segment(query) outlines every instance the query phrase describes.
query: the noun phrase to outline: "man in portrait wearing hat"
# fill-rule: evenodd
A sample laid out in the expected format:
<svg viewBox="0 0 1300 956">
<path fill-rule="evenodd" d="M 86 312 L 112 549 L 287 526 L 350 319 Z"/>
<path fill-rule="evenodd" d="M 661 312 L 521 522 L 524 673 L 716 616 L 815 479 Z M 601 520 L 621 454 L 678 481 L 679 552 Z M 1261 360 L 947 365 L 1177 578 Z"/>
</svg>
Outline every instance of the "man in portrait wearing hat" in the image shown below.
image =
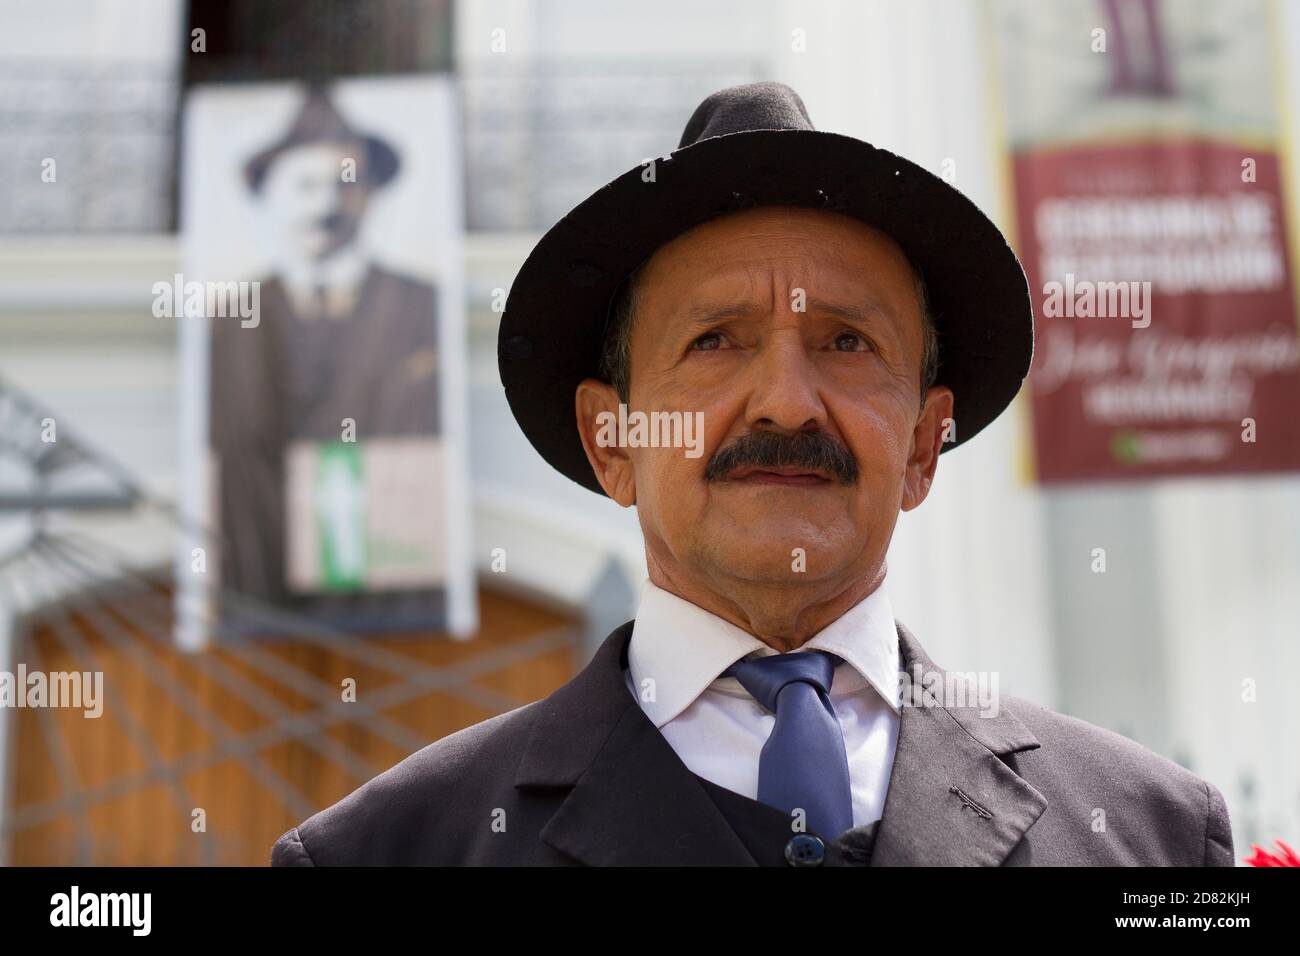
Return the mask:
<svg viewBox="0 0 1300 956">
<path fill-rule="evenodd" d="M 260 281 L 260 314 L 255 326 L 212 320 L 211 383 L 211 435 L 221 537 L 221 584 L 234 592 L 331 620 L 383 622 L 432 616 L 432 589 L 374 596 L 296 593 L 286 567 L 293 534 L 331 541 L 337 566 L 364 554 L 363 494 L 345 463 L 315 478 L 316 465 L 297 470 L 319 484 L 288 491 L 290 449 L 313 449 L 342 438 L 350 421 L 358 447 L 375 438 L 433 438 L 440 433 L 435 286 L 377 265 L 363 245 L 361 228 L 373 193 L 391 183 L 401 167 L 398 154 L 387 141 L 352 128 L 322 88 L 311 87 L 285 134 L 246 160 L 243 180 L 265 217 L 273 239 L 273 274 Z"/>
<path fill-rule="evenodd" d="M 980 702 L 971 678 L 944 671 L 893 615 L 884 586 L 886 552 L 899 514 L 925 501 L 941 454 L 974 437 L 1010 403 L 1030 369 L 1033 313 L 1023 268 L 995 226 L 952 186 L 907 160 L 847 136 L 816 131 L 793 89 L 763 82 L 722 90 L 698 106 L 673 154 L 627 172 L 565 216 L 532 251 L 511 289 L 498 340 L 501 375 L 514 416 L 538 452 L 565 476 L 638 512 L 650 575 L 634 620 L 613 631 L 581 673 L 550 696 L 439 740 L 283 835 L 272 850 L 273 864 L 1134 865 L 1233 865 L 1233 846 L 1225 804 L 1216 787 L 1124 737 L 1016 698 Z M 703 414 L 703 455 L 600 437 L 618 408 Z"/>
</svg>

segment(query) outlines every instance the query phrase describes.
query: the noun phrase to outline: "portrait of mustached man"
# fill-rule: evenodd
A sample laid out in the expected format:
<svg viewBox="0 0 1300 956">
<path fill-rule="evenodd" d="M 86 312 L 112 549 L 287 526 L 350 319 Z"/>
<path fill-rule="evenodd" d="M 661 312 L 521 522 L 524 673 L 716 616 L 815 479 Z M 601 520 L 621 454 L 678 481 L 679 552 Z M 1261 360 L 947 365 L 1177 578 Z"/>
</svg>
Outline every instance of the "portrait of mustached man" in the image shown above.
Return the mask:
<svg viewBox="0 0 1300 956">
<path fill-rule="evenodd" d="M 1215 786 L 1122 736 L 1009 695 L 990 707 L 948 692 L 965 678 L 945 671 L 890 609 L 885 556 L 900 513 L 924 505 L 945 454 L 973 439 L 1010 404 L 1028 374 L 1033 350 L 1032 306 L 1023 268 L 996 226 L 954 187 L 910 161 L 857 139 L 816 130 L 794 89 L 761 82 L 714 92 L 690 116 L 678 146 L 649 176 L 638 165 L 572 210 L 535 246 L 512 287 L 499 332 L 499 366 L 509 405 L 538 454 L 567 477 L 638 512 L 649 575 L 634 619 L 613 631 L 580 674 L 548 697 L 442 738 L 283 835 L 271 852 L 275 865 L 410 864 L 891 866 L 896 865 L 1233 865 L 1232 840 L 1224 800 Z M 635 411 L 702 412 L 704 452 L 596 440 L 600 424 L 623 403 Z"/>
<path fill-rule="evenodd" d="M 260 316 L 252 327 L 216 318 L 212 319 L 210 442 L 213 454 L 222 586 L 241 595 L 326 619 L 366 614 L 371 605 L 392 617 L 428 601 L 430 592 L 337 595 L 294 591 L 287 571 L 290 504 L 287 500 L 286 459 L 293 443 L 338 442 L 343 420 L 355 421 L 360 443 L 373 438 L 420 436 L 428 439 L 440 433 L 435 286 L 375 262 L 362 231 L 374 195 L 398 177 L 402 163 L 397 149 L 385 139 L 353 128 L 323 87 L 309 87 L 285 132 L 246 160 L 241 174 L 248 194 L 275 237 L 269 274 L 260 279 Z M 345 509 L 336 509 L 321 520 L 335 521 L 348 539 L 359 532 Z"/>
</svg>

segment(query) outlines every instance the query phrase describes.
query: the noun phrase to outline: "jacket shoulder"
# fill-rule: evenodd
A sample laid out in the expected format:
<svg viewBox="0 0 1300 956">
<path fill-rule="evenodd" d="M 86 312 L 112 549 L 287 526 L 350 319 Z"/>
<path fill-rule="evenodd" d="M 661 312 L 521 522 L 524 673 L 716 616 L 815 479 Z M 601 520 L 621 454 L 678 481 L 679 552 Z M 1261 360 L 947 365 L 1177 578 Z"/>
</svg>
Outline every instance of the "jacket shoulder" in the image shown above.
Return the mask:
<svg viewBox="0 0 1300 956">
<path fill-rule="evenodd" d="M 303 845 L 297 827 L 293 827 L 279 838 L 273 847 L 271 861 L 272 867 L 286 866 L 309 867 L 316 866 Z"/>
<path fill-rule="evenodd" d="M 467 813 L 479 814 L 484 806 L 500 805 L 499 795 L 513 788 L 513 775 L 531 727 L 530 717 L 540 701 L 503 713 L 441 738 L 402 760 L 326 809 L 320 811 L 282 835 L 272 849 L 272 866 L 382 865 L 436 862 L 457 857 L 457 834 L 463 831 Z"/>
<path fill-rule="evenodd" d="M 437 287 L 432 281 L 423 279 L 378 265 L 372 265 L 372 278 L 376 285 L 383 290 L 406 298 L 431 300 L 436 298 Z"/>
<path fill-rule="evenodd" d="M 1235 865 L 1229 816 L 1223 796 L 1215 786 L 1179 764 L 1118 733 L 1020 698 L 1009 698 L 1006 706 L 1037 737 L 1041 748 L 1016 754 L 1016 770 L 1047 797 L 1053 824 L 1076 832 L 1116 862 L 1149 865 Z"/>
</svg>

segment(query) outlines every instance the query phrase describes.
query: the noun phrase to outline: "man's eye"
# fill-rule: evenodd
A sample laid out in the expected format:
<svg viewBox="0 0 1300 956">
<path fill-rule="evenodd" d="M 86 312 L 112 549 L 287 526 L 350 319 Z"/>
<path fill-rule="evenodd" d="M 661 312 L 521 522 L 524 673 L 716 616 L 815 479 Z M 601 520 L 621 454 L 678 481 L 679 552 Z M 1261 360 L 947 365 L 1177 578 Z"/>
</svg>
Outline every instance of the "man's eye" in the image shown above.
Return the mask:
<svg viewBox="0 0 1300 956">
<path fill-rule="evenodd" d="M 863 336 L 855 332 L 842 332 L 835 338 L 835 349 L 842 351 L 867 351 L 872 349 L 871 343 Z"/>
<path fill-rule="evenodd" d="M 720 334 L 715 332 L 710 332 L 702 335 L 692 342 L 692 349 L 703 351 L 716 350 L 722 345 L 722 338 Z"/>
</svg>

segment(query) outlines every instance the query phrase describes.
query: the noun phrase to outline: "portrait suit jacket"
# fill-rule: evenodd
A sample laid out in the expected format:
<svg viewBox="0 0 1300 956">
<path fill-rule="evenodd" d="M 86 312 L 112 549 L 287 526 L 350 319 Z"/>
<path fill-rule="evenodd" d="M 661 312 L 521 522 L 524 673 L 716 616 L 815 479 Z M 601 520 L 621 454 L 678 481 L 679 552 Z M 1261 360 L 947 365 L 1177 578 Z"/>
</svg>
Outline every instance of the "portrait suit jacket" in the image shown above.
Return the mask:
<svg viewBox="0 0 1300 956">
<path fill-rule="evenodd" d="M 610 634 L 586 668 L 551 696 L 459 731 L 429 745 L 280 837 L 272 851 L 272 865 L 756 865 L 752 855 L 697 777 L 688 770 L 632 696 L 622 674 L 633 626 L 631 621 Z M 903 705 L 892 775 L 867 865 L 1234 865 L 1233 844 L 1224 800 L 1216 787 L 1125 737 L 1016 698 L 1003 698 L 996 717 L 981 717 L 977 708 Z M 942 674 L 908 629 L 898 623 L 901 671 Z"/>
<path fill-rule="evenodd" d="M 371 264 L 362 279 L 349 315 L 335 319 L 299 315 L 281 278 L 260 279 L 260 322 L 245 329 L 237 319 L 212 319 L 210 433 L 222 543 L 220 579 L 222 586 L 241 595 L 291 608 L 303 614 L 330 616 L 337 602 L 355 608 L 373 601 L 381 615 L 396 616 L 396 600 L 390 596 L 293 596 L 285 575 L 286 533 L 285 452 L 293 440 L 338 441 L 344 418 L 356 421 L 359 440 L 382 437 L 438 436 L 442 432 L 438 374 L 437 287 Z M 405 605 L 428 604 L 426 591 L 401 597 Z"/>
</svg>

